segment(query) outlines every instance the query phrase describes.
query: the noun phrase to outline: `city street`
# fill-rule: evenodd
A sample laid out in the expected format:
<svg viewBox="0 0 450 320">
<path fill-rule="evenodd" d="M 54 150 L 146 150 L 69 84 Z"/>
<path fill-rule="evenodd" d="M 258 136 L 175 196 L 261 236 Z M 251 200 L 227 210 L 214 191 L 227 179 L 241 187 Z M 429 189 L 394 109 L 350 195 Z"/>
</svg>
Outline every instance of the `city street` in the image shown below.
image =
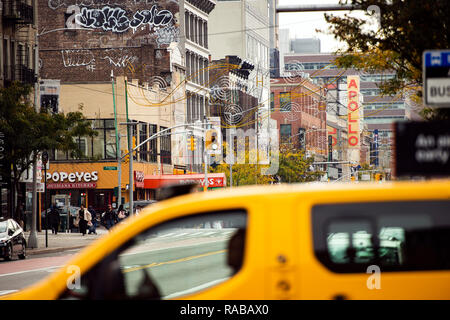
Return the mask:
<svg viewBox="0 0 450 320">
<path fill-rule="evenodd" d="M 282 318 L 267 306 L 227 305 L 208 312 L 194 300 L 450 300 L 450 0 L 163 0 L 159 1 L 111 0 L 5 0 L 0 6 L 0 187 L 0 300 L 9 300 L 159 300 L 180 300 L 185 306 L 160 313 L 167 319 L 193 319 L 189 316 L 217 316 L 262 314 L 271 319 Z M 313 316 L 320 317 L 324 308 L 314 307 Z"/>
<path fill-rule="evenodd" d="M 0 261 L 0 295 L 2 295 L 22 289 L 39 281 L 63 265 L 76 253 L 81 249 L 74 249 L 69 251 L 53 253 L 46 253 L 39 255 L 30 256 L 24 260 L 4 261 Z"/>
</svg>

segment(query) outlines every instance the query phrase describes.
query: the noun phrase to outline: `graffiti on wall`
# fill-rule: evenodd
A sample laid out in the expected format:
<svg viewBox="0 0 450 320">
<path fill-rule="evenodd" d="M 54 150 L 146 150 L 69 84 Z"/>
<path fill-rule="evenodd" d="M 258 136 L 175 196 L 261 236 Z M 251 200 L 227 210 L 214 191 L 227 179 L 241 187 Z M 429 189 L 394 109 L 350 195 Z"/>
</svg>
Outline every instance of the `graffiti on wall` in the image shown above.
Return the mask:
<svg viewBox="0 0 450 320">
<path fill-rule="evenodd" d="M 92 50 L 86 49 L 66 49 L 61 51 L 63 63 L 64 67 L 86 67 L 87 70 L 93 72 L 96 66 L 96 60 L 94 54 Z M 125 49 L 122 48 L 118 49 L 109 49 L 102 51 L 98 58 L 100 60 L 105 60 L 109 62 L 112 66 L 117 67 L 127 67 L 128 65 L 138 61 L 138 57 L 131 55 L 129 51 Z"/>
<path fill-rule="evenodd" d="M 171 12 L 167 10 L 158 10 L 157 6 L 154 4 L 150 10 L 139 10 L 135 12 L 132 18 L 129 18 L 126 11 L 120 7 L 112 8 L 108 6 L 98 9 L 83 7 L 80 13 L 75 15 L 75 22 L 79 25 L 86 28 L 101 28 L 105 31 L 110 31 L 118 33 L 121 33 L 125 32 L 131 28 L 135 32 L 138 28 L 148 26 L 150 28 L 164 27 L 170 24 L 173 20 L 173 16 Z"/>
<path fill-rule="evenodd" d="M 103 52 L 103 57 L 102 55 L 101 59 L 108 60 L 110 64 L 116 67 L 126 67 L 131 64 L 132 64 L 138 60 L 139 59 L 135 56 L 130 55 L 128 51 L 121 48 L 122 49 L 108 49 Z"/>
<path fill-rule="evenodd" d="M 91 50 L 81 49 L 70 49 L 66 50 L 61 51 L 63 63 L 64 67 L 77 67 L 84 66 L 91 71 L 95 70 L 95 58 Z"/>
<path fill-rule="evenodd" d="M 87 7 L 100 6 L 110 6 L 127 5 L 150 4 L 155 2 L 155 0 L 48 0 L 48 4 L 49 8 L 55 10 L 62 7 L 68 7 L 72 5 Z M 174 0 L 173 2 L 178 3 Z M 171 2 L 173 1 L 168 1 Z"/>
<path fill-rule="evenodd" d="M 167 44 L 168 46 L 172 42 L 179 42 L 179 28 L 173 27 L 175 26 L 171 26 L 169 27 L 161 28 L 159 29 L 155 32 L 156 36 L 156 41 L 158 45 L 158 46 Z"/>
</svg>

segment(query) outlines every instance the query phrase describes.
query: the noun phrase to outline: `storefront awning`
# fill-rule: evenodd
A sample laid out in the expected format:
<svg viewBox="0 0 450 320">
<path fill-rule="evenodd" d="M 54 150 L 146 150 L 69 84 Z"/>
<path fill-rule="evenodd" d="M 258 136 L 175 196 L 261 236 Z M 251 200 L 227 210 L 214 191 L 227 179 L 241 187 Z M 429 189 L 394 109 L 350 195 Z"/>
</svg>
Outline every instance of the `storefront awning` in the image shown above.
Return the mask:
<svg viewBox="0 0 450 320">
<path fill-rule="evenodd" d="M 203 187 L 204 183 L 205 174 L 188 174 L 186 175 L 146 175 L 144 181 L 144 189 L 156 189 L 162 186 L 173 184 L 181 184 L 196 183 Z M 210 173 L 207 175 L 208 179 L 208 187 L 212 188 L 219 187 L 226 187 L 226 178 L 225 173 Z"/>
</svg>

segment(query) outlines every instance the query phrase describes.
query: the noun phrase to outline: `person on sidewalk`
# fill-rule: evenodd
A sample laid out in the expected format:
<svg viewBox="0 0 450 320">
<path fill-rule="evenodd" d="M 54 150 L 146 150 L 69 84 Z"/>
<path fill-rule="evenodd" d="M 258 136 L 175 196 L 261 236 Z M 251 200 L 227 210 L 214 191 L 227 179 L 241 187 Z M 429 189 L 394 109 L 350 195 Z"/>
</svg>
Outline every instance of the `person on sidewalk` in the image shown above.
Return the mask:
<svg viewBox="0 0 450 320">
<path fill-rule="evenodd" d="M 97 214 L 93 207 L 92 206 L 88 206 L 88 210 L 91 214 L 92 220 L 92 225 L 89 229 L 88 235 L 89 234 L 97 234 L 96 230 L 97 226 Z"/>
<path fill-rule="evenodd" d="M 51 205 L 51 209 L 49 213 L 49 224 L 52 230 L 53 235 L 54 234 L 57 234 L 58 232 L 60 221 L 60 213 L 58 209 L 57 209 L 55 205 Z"/>
<path fill-rule="evenodd" d="M 118 222 L 122 222 L 127 216 L 122 204 L 119 207 L 117 216 Z"/>
<path fill-rule="evenodd" d="M 92 225 L 92 217 L 90 212 L 85 208 L 84 209 L 84 205 L 81 205 L 80 209 L 78 213 L 78 224 L 81 232 L 83 236 L 85 235 L 87 230 L 88 226 Z"/>
<path fill-rule="evenodd" d="M 102 218 L 104 219 L 105 223 L 105 227 L 109 230 L 114 226 L 117 220 L 117 216 L 115 211 L 112 208 L 111 204 L 109 204 L 106 211 L 102 214 Z"/>
</svg>

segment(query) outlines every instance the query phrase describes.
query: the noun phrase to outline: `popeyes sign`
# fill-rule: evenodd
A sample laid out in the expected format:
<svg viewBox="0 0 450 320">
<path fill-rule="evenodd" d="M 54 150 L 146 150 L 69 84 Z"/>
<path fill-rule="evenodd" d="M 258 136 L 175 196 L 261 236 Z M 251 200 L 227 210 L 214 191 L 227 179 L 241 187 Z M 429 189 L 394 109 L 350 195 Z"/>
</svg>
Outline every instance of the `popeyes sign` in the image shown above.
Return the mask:
<svg viewBox="0 0 450 320">
<path fill-rule="evenodd" d="M 55 182 L 53 183 L 49 183 L 47 186 L 48 189 L 93 189 L 97 187 L 96 181 L 98 181 L 98 171 L 86 172 L 72 172 L 56 171 L 52 173 L 47 173 L 46 177 L 48 182 Z"/>
<path fill-rule="evenodd" d="M 78 183 L 85 182 L 89 183 L 90 182 L 94 182 L 98 180 L 98 173 L 97 171 L 87 172 L 71 172 L 73 173 L 61 172 L 56 171 L 52 173 L 47 173 L 47 181 L 53 180 L 52 181 L 57 183 L 66 181 L 70 183 Z"/>
<path fill-rule="evenodd" d="M 359 148 L 359 124 L 360 120 L 359 113 L 360 115 L 359 95 L 360 81 L 359 76 L 347 76 L 348 107 L 348 148 Z"/>
</svg>

